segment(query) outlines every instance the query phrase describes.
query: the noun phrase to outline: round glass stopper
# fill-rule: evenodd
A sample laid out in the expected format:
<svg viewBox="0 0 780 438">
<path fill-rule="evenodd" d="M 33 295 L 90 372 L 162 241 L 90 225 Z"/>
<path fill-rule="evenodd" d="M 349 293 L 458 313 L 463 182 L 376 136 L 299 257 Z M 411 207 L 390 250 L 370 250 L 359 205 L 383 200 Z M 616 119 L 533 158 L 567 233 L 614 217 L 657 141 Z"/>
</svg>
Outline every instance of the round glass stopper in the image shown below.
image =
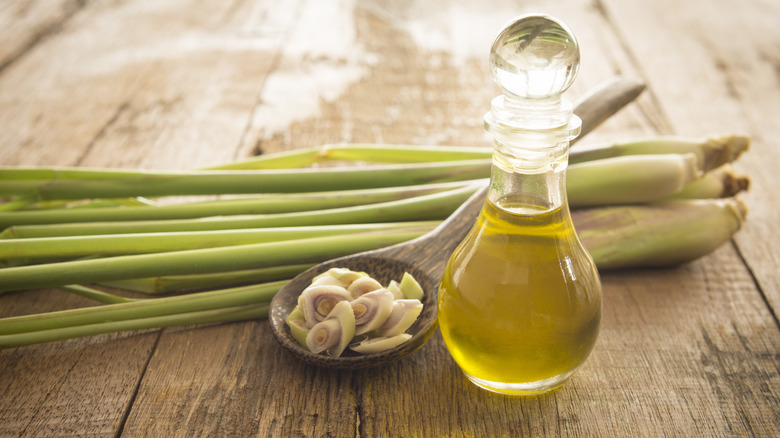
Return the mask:
<svg viewBox="0 0 780 438">
<path fill-rule="evenodd" d="M 574 36 L 564 24 L 551 17 L 544 15 L 531 15 L 520 17 L 509 24 L 500 32 L 492 46 L 490 54 L 490 67 L 495 81 L 507 97 L 514 99 L 531 99 L 535 100 L 556 99 L 573 83 L 579 68 L 580 53 L 578 44 Z"/>
</svg>

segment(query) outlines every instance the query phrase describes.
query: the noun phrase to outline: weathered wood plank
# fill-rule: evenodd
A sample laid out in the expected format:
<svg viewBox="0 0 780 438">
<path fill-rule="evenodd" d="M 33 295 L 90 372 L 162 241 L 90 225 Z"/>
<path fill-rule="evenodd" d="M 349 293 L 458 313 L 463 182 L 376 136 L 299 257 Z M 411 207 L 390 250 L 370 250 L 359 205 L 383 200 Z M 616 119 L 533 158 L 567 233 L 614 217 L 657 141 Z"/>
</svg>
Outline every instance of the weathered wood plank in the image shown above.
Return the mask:
<svg viewBox="0 0 780 438">
<path fill-rule="evenodd" d="M 0 4 L 0 72 L 32 51 L 36 45 L 54 36 L 63 29 L 68 20 L 80 11 L 85 5 L 86 1 L 72 0 L 40 1 L 32 0 L 9 0 Z"/>
<path fill-rule="evenodd" d="M 287 356 L 273 340 L 267 321 L 220 325 L 183 331 L 165 330 L 150 363 L 124 430 L 129 435 L 176 436 L 356 436 L 356 406 L 350 373 L 311 369 Z"/>
<path fill-rule="evenodd" d="M 748 221 L 736 238 L 738 249 L 754 276 L 757 284 L 774 310 L 775 319 L 780 319 L 780 243 L 772 237 L 780 234 L 780 222 L 777 217 L 780 195 L 776 189 L 780 181 L 780 177 L 771 164 L 780 160 L 780 151 L 774 139 L 780 129 L 780 90 L 779 84 L 780 60 L 777 50 L 780 40 L 776 25 L 780 12 L 780 3 L 769 1 L 741 2 L 724 0 L 713 3 L 705 10 L 690 3 L 659 1 L 639 5 L 616 1 L 604 2 L 615 18 L 614 23 L 620 35 L 633 50 L 640 70 L 653 79 L 652 92 L 675 134 L 694 136 L 735 132 L 750 135 L 753 141 L 750 152 L 735 164 L 735 168 L 751 176 L 752 186 L 744 198 L 749 208 Z"/>
<path fill-rule="evenodd" d="M 15 129 L 2 132 L 0 142 L 11 147 L 0 148 L 0 162 L 7 164 L 41 164 L 157 168 L 179 168 L 211 165 L 232 160 L 268 70 L 272 65 L 293 5 L 283 8 L 251 3 L 230 4 L 205 2 L 171 1 L 91 5 L 65 24 L 57 37 L 43 41 L 24 57 L 6 68 L 0 76 L 0 119 Z M 59 148 L 57 155 L 50 151 Z"/>
</svg>

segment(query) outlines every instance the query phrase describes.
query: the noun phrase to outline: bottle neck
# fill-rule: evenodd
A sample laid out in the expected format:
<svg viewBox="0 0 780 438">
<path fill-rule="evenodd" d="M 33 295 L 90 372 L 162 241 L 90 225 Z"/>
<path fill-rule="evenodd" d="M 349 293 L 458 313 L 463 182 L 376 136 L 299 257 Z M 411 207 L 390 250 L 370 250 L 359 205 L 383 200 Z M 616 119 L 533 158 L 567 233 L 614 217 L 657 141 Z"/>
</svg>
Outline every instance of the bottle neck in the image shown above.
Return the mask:
<svg viewBox="0 0 780 438">
<path fill-rule="evenodd" d="M 508 144 L 497 139 L 493 151 L 493 162 L 488 200 L 498 207 L 519 214 L 539 214 L 567 206 L 566 189 L 566 171 L 568 164 L 568 140 L 543 149 L 523 147 L 513 144 Z"/>
<path fill-rule="evenodd" d="M 566 206 L 566 169 L 568 165 L 569 141 L 580 133 L 581 119 L 572 113 L 570 103 L 557 97 L 553 99 L 523 101 L 500 96 L 492 101 L 491 110 L 485 116 L 485 128 L 494 138 L 493 166 L 491 176 L 491 183 L 488 199 L 496 206 L 521 214 L 542 213 Z"/>
</svg>

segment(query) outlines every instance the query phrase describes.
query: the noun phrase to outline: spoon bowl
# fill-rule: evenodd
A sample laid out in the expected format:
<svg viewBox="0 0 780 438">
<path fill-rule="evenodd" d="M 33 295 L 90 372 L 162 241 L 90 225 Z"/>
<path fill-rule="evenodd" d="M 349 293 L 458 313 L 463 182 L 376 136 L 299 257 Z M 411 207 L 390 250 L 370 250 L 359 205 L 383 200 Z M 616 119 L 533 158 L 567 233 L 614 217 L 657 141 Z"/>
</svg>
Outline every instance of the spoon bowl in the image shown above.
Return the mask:
<svg viewBox="0 0 780 438">
<path fill-rule="evenodd" d="M 342 369 L 356 369 L 377 366 L 394 362 L 418 350 L 433 334 L 437 327 L 437 295 L 444 268 L 451 254 L 473 225 L 486 196 L 487 186 L 483 181 L 482 188 L 475 187 L 476 192 L 463 205 L 432 231 L 416 239 L 386 248 L 359 253 L 331 260 L 313 267 L 295 277 L 277 293 L 271 303 L 269 314 L 272 332 L 279 343 L 300 360 L 315 366 Z M 347 349 L 339 358 L 313 353 L 294 339 L 286 323 L 287 318 L 297 304 L 298 297 L 316 275 L 336 267 L 365 272 L 383 284 L 387 284 L 392 280 L 400 281 L 406 271 L 418 281 L 424 292 L 422 312 L 407 332 L 412 335 L 411 339 L 396 347 L 379 353 L 359 354 Z"/>
</svg>

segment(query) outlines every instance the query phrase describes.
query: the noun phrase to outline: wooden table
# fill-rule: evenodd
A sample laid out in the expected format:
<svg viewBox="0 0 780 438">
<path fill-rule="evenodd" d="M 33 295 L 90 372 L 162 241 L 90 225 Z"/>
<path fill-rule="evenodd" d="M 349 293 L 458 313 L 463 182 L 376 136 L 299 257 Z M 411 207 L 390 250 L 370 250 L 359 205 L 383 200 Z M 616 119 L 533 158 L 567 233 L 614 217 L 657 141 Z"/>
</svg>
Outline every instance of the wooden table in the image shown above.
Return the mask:
<svg viewBox="0 0 780 438">
<path fill-rule="evenodd" d="M 652 134 L 706 135 L 735 132 L 752 136 L 752 149 L 735 166 L 752 177 L 751 191 L 743 196 L 750 209 L 749 220 L 733 241 L 706 257 L 676 269 L 604 272 L 604 316 L 600 340 L 586 365 L 561 389 L 538 398 L 518 399 L 490 394 L 468 383 L 449 356 L 438 334 L 415 355 L 389 367 L 352 372 L 315 369 L 298 363 L 276 344 L 266 320 L 105 335 L 0 351 L 0 436 L 389 436 L 406 437 L 473 436 L 778 436 L 780 432 L 780 273 L 778 135 L 780 128 L 780 3 L 774 0 L 538 1 L 322 1 L 316 0 L 215 2 L 176 0 L 153 1 L 6 0 L 0 4 L 0 161 L 5 165 L 63 165 L 173 169 L 203 167 L 257 154 L 337 142 L 487 145 L 481 120 L 497 90 L 487 70 L 487 52 L 495 34 L 505 22 L 522 13 L 542 11 L 564 20 L 577 35 L 582 49 L 582 70 L 568 97 L 572 100 L 615 73 L 643 79 L 649 86 L 640 99 L 582 140 L 590 144 Z M 89 302 L 50 289 L 1 295 L 0 316 L 83 306 Z"/>
</svg>

